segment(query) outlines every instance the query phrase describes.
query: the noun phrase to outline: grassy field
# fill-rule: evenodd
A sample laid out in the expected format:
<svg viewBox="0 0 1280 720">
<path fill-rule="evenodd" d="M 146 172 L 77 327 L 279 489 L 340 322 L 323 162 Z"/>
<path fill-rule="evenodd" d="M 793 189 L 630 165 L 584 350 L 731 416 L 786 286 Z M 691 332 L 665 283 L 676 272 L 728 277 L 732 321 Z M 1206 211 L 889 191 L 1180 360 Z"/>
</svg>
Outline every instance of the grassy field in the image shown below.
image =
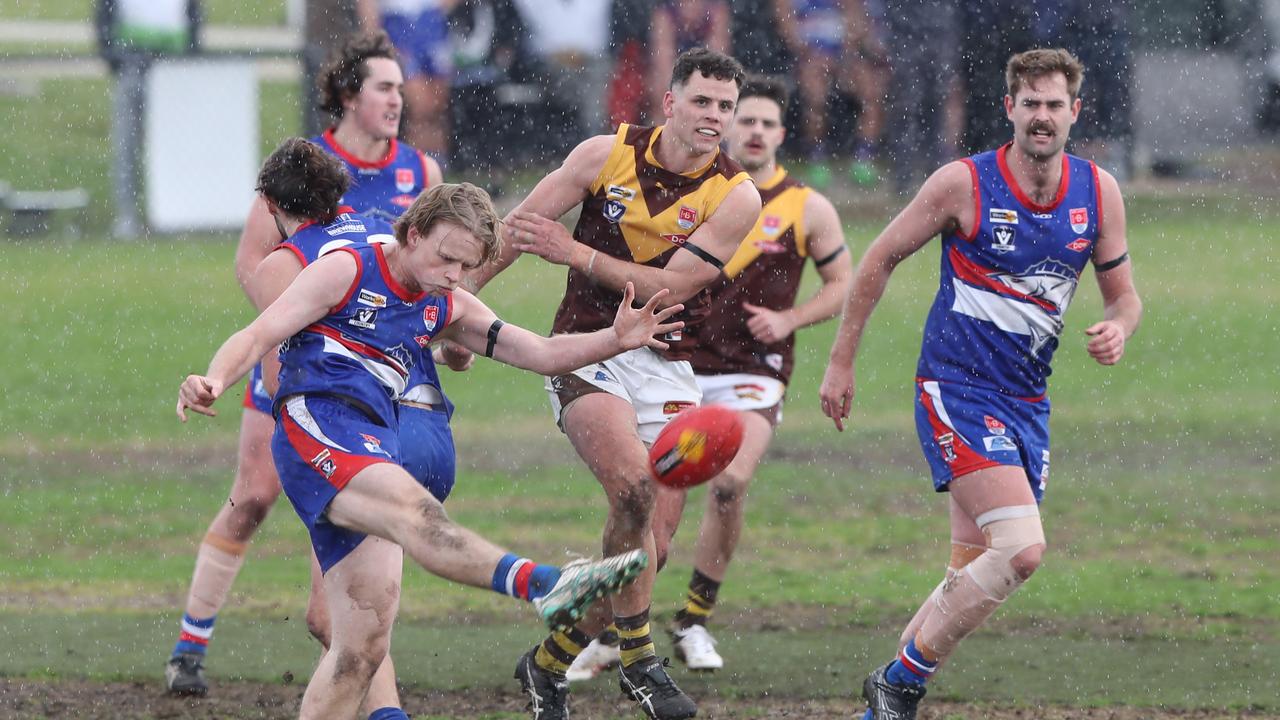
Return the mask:
<svg viewBox="0 0 1280 720">
<path fill-rule="evenodd" d="M 980 703 L 1280 710 L 1280 557 L 1276 398 L 1280 395 L 1280 285 L 1273 239 L 1280 231 L 1275 202 L 1208 189 L 1134 199 L 1129 206 L 1131 247 L 1148 314 L 1121 367 L 1101 368 L 1087 359 L 1082 332 L 1100 313 L 1093 281 L 1085 279 L 1072 310 L 1052 381 L 1054 458 L 1045 516 L 1051 551 L 1043 569 L 941 676 L 933 696 Z M 0 137 L 0 177 L 21 188 L 84 186 L 93 194 L 89 239 L 13 239 L 0 245 L 0 299 L 12 338 L 0 350 L 0 638 L 0 677 L 157 681 L 159 668 L 171 645 L 196 543 L 229 487 L 239 411 L 227 396 L 219 418 L 180 425 L 173 416 L 174 391 L 184 374 L 203 369 L 220 340 L 251 318 L 231 275 L 233 238 L 223 235 L 111 242 L 98 238 L 108 219 L 106 83 L 98 80 L 42 82 L 36 98 L 1 97 L 0 112 L 25 131 Z M 891 653 L 900 625 L 939 577 L 946 555 L 944 499 L 929 492 L 911 421 L 911 385 L 922 322 L 936 282 L 936 246 L 901 267 L 865 338 L 852 429 L 837 435 L 817 410 L 816 394 L 833 328 L 805 330 L 785 423 L 752 491 L 747 533 L 715 620 L 732 671 L 712 680 L 681 678 L 703 693 L 846 698 L 865 670 Z M 550 421 L 540 379 L 483 361 L 468 375 L 446 377 L 446 387 L 460 407 L 455 424 L 463 469 L 449 511 L 462 522 L 528 554 L 551 560 L 596 548 L 603 507 L 599 492 Z M 460 590 L 410 569 L 396 646 L 403 681 L 422 688 L 500 687 L 514 656 L 540 635 L 525 609 L 490 594 Z M 286 503 L 261 532 L 218 628 L 210 663 L 214 680 L 277 681 L 285 670 L 305 679 L 315 655 L 301 622 L 306 586 L 306 538 Z M 504 318 L 544 332 L 562 287 L 563 271 L 526 258 L 484 294 Z M 297 127 L 296 86 L 263 87 L 263 152 Z M 659 619 L 675 611 L 690 565 L 688 526 L 655 595 Z M 849 241 L 859 252 L 891 212 L 882 208 L 847 217 Z M 0 2 L 0 19 L 31 12 L 57 19 L 88 4 Z M 704 497 L 696 490 L 687 525 Z"/>
<path fill-rule="evenodd" d="M 937 694 L 964 701 L 1280 709 L 1280 694 L 1268 679 L 1280 675 L 1280 592 L 1275 518 L 1280 511 L 1276 457 L 1276 276 L 1270 238 L 1280 230 L 1280 218 L 1248 200 L 1189 198 L 1131 202 L 1131 243 L 1148 314 L 1121 367 L 1100 369 L 1084 354 L 1082 330 L 1099 313 L 1096 292 L 1087 279 L 1071 313 L 1053 384 L 1055 457 L 1045 515 L 1052 551 L 1044 568 L 948 670 Z M 11 640 L 0 654 L 0 676 L 152 678 L 172 639 L 196 540 L 226 492 L 239 413 L 231 396 L 218 419 L 177 424 L 171 409 L 179 378 L 203 367 L 218 342 L 251 316 L 231 278 L 231 238 L 201 237 L 119 243 L 47 239 L 0 246 L 0 298 L 16 341 L 0 348 L 0 382 L 5 389 L 0 552 L 0 633 Z M 718 614 L 726 654 L 739 667 L 716 684 L 722 691 L 753 692 L 768 668 L 785 667 L 786 686 L 800 697 L 841 697 L 861 671 L 891 651 L 898 626 L 937 579 L 946 553 L 943 500 L 928 491 L 910 420 L 910 378 L 936 270 L 936 249 L 906 263 L 895 278 L 867 336 L 852 430 L 840 436 L 819 415 L 814 398 L 832 328 L 806 330 L 785 424 L 752 492 L 748 531 Z M 503 543 L 544 559 L 593 550 L 604 508 L 598 490 L 549 421 L 539 379 L 488 362 L 445 381 L 455 401 L 463 471 L 450 508 L 456 518 Z M 397 648 L 404 681 L 427 687 L 503 685 L 507 661 L 539 634 L 524 610 L 489 594 L 460 590 L 410 569 Z M 272 681 L 283 667 L 304 678 L 313 654 L 300 620 L 306 588 L 305 536 L 285 504 L 259 536 L 219 628 L 211 663 L 214 677 Z M 545 331 L 560 290 L 561 271 L 526 258 L 485 293 L 505 319 Z M 684 529 L 670 570 L 659 581 L 654 610 L 662 618 L 674 611 L 688 573 L 690 530 Z M 881 217 L 868 217 L 848 227 L 851 242 L 860 249 Z M 1248 659 L 1246 677 L 1219 677 L 1241 655 Z M 441 653 L 450 657 L 446 678 L 433 671 Z M 1137 658 L 1166 670 L 1132 672 Z M 449 631 L 460 618 L 473 627 L 460 635 Z M 93 653 L 74 652 L 91 636 Z"/>
<path fill-rule="evenodd" d="M 264 0 L 253 2 L 246 0 L 200 0 L 206 22 L 213 24 L 248 25 L 283 25 L 286 21 L 286 0 Z M 75 21 L 91 22 L 95 5 L 94 0 L 0 0 L 0 22 L 7 20 L 31 20 L 68 22 Z"/>
</svg>

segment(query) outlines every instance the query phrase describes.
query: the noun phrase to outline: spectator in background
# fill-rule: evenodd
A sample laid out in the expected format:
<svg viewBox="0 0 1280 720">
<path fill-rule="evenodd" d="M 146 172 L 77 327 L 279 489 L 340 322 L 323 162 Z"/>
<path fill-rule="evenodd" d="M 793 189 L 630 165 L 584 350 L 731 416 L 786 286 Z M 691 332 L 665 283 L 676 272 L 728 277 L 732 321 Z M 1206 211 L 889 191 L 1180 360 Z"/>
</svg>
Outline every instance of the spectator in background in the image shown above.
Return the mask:
<svg viewBox="0 0 1280 720">
<path fill-rule="evenodd" d="M 1034 43 L 1040 47 L 1065 48 L 1075 55 L 1088 70 L 1088 81 L 1082 93 L 1083 106 L 1078 123 L 1073 130 L 1072 152 L 1097 163 L 1122 182 L 1129 178 L 1133 130 L 1131 103 L 1133 68 L 1129 28 L 1129 8 L 1126 2 L 1096 4 L 1082 0 L 1054 0 L 1039 4 L 1031 30 Z"/>
<path fill-rule="evenodd" d="M 513 0 L 526 31 L 526 48 L 536 66 L 534 79 L 543 89 L 544 121 L 536 126 L 537 131 L 545 132 L 540 149 L 544 160 L 563 155 L 583 136 L 593 135 L 605 130 L 605 91 L 611 72 L 611 58 L 609 50 L 609 24 L 612 0 Z"/>
<path fill-rule="evenodd" d="M 888 109 L 888 153 L 894 190 L 899 193 L 914 192 L 917 183 L 933 169 L 954 157 L 956 149 L 947 141 L 944 121 L 947 102 L 952 93 L 957 41 L 953 30 L 955 17 L 953 5 L 945 0 L 890 0 L 886 5 L 886 18 L 889 35 L 891 75 Z"/>
<path fill-rule="evenodd" d="M 405 78 L 403 89 L 405 104 L 403 135 L 408 142 L 442 160 L 448 154 L 448 104 L 453 67 L 452 49 L 448 31 L 448 16 L 459 0 L 357 0 L 357 10 L 361 26 L 366 32 L 384 28 L 397 49 Z"/>
<path fill-rule="evenodd" d="M 649 44 L 650 60 L 648 67 L 650 115 L 660 114 L 663 97 L 669 89 L 670 70 L 677 55 L 699 46 L 724 54 L 730 54 L 730 9 L 726 0 L 658 0 L 653 10 Z"/>
<path fill-rule="evenodd" d="M 454 49 L 455 70 L 450 101 L 453 146 L 450 159 L 460 170 L 469 171 L 483 179 L 491 195 L 500 194 L 508 169 L 527 159 L 519 156 L 522 144 L 517 137 L 520 128 L 515 115 L 524 113 L 515 109 L 524 97 L 516 97 L 519 79 L 524 73 L 520 40 L 524 34 L 520 19 L 511 0 L 461 0 L 449 17 L 451 43 Z"/>
<path fill-rule="evenodd" d="M 731 43 L 736 57 L 750 74 L 773 78 L 786 79 L 791 86 L 790 76 L 795 66 L 795 60 L 779 32 L 774 7 L 777 0 L 734 0 L 731 9 Z"/>
<path fill-rule="evenodd" d="M 848 86 L 859 103 L 853 161 L 851 168 L 852 179 L 860 185 L 871 186 L 878 182 L 878 172 L 875 165 L 882 149 L 885 115 L 885 106 L 891 75 L 887 46 L 887 31 L 884 0 L 866 0 L 862 2 L 846 1 L 853 5 L 861 5 L 861 11 L 851 9 L 851 27 L 846 39 L 847 48 L 845 70 Z"/>
<path fill-rule="evenodd" d="M 1000 145 L 1008 140 L 1009 123 L 1002 110 L 1005 91 L 1004 70 L 1009 56 L 1033 48 L 1031 32 L 1033 6 L 1020 0 L 969 0 L 958 4 L 958 24 L 962 32 L 958 68 L 964 92 L 964 125 L 961 138 L 961 154 L 975 154 Z"/>
<path fill-rule="evenodd" d="M 610 127 L 617 127 L 620 123 L 643 124 L 646 100 L 648 96 L 648 63 L 650 32 L 654 12 L 655 0 L 613 0 L 612 13 L 610 24 L 610 47 L 614 53 L 614 68 L 608 92 L 608 114 Z"/>
</svg>

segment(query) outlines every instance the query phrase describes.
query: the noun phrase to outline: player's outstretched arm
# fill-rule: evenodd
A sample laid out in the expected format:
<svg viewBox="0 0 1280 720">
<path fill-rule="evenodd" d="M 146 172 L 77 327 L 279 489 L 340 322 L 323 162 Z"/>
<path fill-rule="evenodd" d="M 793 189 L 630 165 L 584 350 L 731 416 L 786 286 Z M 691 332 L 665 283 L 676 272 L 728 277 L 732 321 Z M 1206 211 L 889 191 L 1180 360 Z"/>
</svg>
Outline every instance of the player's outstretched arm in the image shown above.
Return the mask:
<svg viewBox="0 0 1280 720">
<path fill-rule="evenodd" d="M 285 339 L 323 317 L 340 302 L 356 277 L 355 256 L 347 252 L 336 252 L 317 261 L 303 271 L 284 293 L 248 326 L 232 335 L 216 352 L 205 375 L 191 375 L 181 384 L 177 409 L 178 418 L 186 422 L 185 408 L 207 416 L 217 415 L 211 406 L 225 389 L 238 381 L 268 352 Z"/>
<path fill-rule="evenodd" d="M 658 293 L 640 308 L 633 307 L 634 289 L 628 286 L 624 291 L 613 326 L 589 333 L 541 336 L 518 326 L 502 323 L 484 303 L 464 290 L 454 290 L 454 319 L 438 337 L 455 342 L 478 354 L 482 354 L 509 365 L 546 375 L 559 375 L 635 348 L 648 347 L 659 350 L 668 346 L 653 336 L 681 329 L 684 322 L 669 320 L 684 307 L 677 305 L 659 309 L 666 292 Z"/>
<path fill-rule="evenodd" d="M 1139 325 L 1143 307 L 1133 282 L 1132 264 L 1128 257 L 1125 208 L 1118 184 L 1109 173 L 1099 170 L 1101 200 L 1099 238 L 1095 246 L 1093 256 L 1096 277 L 1104 305 L 1103 320 L 1084 330 L 1090 338 L 1086 350 L 1101 365 L 1115 365 L 1123 356 L 1127 339 L 1133 335 Z"/>
<path fill-rule="evenodd" d="M 817 192 L 811 192 L 806 200 L 804 210 L 808 255 L 813 259 L 822 284 L 810 298 L 792 308 L 779 311 L 744 303 L 744 308 L 750 315 L 747 326 L 757 340 L 767 343 L 777 342 L 790 336 L 795 330 L 827 320 L 839 314 L 852 282 L 852 261 L 846 245 L 838 214 L 829 200 Z"/>
<path fill-rule="evenodd" d="M 462 284 L 474 293 L 478 293 L 490 280 L 511 265 L 521 254 L 515 234 L 517 226 L 513 225 L 513 218 L 535 216 L 555 225 L 560 225 L 558 219 L 588 197 L 592 186 L 601 172 L 613 146 L 614 135 L 594 136 L 581 143 L 567 155 L 561 166 L 544 177 L 529 194 L 504 220 L 501 232 L 504 246 L 499 259 L 468 273 Z"/>
<path fill-rule="evenodd" d="M 843 420 L 849 416 L 854 392 L 854 365 L 865 325 L 881 297 L 896 266 L 943 231 L 969 230 L 977 220 L 974 216 L 974 189 L 969 167 L 962 162 L 953 162 L 936 171 L 923 185 L 915 197 L 890 223 L 870 245 L 857 266 L 820 390 L 821 403 L 824 414 L 832 419 L 837 430 L 843 431 Z"/>
<path fill-rule="evenodd" d="M 760 211 L 760 197 L 753 184 L 741 183 L 731 190 L 716 210 L 690 237 L 687 245 L 676 252 L 664 268 L 650 267 L 608 256 L 576 241 L 562 225 L 525 213 L 513 213 L 508 222 L 514 246 L 522 251 L 536 254 L 553 263 L 567 265 L 589 276 L 597 283 L 620 292 L 627 283 L 633 283 L 637 297 L 647 300 L 660 291 L 668 290 L 664 303 L 684 302 L 719 276 L 724 265 L 753 226 Z"/>
</svg>

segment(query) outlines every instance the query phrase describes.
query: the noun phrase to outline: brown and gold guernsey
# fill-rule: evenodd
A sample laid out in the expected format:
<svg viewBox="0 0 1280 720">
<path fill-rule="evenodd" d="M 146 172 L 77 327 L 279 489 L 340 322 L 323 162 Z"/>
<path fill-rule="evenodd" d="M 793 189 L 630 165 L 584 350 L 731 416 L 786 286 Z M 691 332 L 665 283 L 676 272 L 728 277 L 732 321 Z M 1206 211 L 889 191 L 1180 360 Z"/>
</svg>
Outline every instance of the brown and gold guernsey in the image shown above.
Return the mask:
<svg viewBox="0 0 1280 720">
<path fill-rule="evenodd" d="M 780 342 L 766 344 L 754 338 L 747 326 L 750 315 L 743 307 L 744 302 L 774 310 L 785 310 L 794 306 L 808 252 L 803 220 L 805 203 L 811 190 L 779 168 L 773 177 L 758 188 L 762 199 L 762 211 L 756 224 L 725 267 L 723 276 L 710 286 L 711 297 L 710 312 L 706 320 L 696 331 L 696 349 L 690 361 L 696 373 L 710 375 L 743 373 L 768 376 L 787 384 L 794 365 L 794 333 Z"/>
<path fill-rule="evenodd" d="M 621 124 L 609 156 L 591 188 L 574 231 L 575 239 L 605 255 L 647 266 L 662 267 L 697 228 L 711 216 L 734 187 L 751 179 L 744 170 L 721 151 L 705 166 L 687 174 L 671 172 L 659 165 L 654 153 L 664 128 L 637 127 Z M 553 323 L 552 333 L 589 332 L 612 325 L 622 293 L 595 283 L 585 273 L 569 269 L 566 291 Z M 672 360 L 689 359 L 692 350 L 691 329 L 706 315 L 708 295 L 705 289 L 685 302 L 686 309 L 678 317 L 686 322 L 685 330 L 661 338 L 671 346 L 663 355 Z"/>
</svg>

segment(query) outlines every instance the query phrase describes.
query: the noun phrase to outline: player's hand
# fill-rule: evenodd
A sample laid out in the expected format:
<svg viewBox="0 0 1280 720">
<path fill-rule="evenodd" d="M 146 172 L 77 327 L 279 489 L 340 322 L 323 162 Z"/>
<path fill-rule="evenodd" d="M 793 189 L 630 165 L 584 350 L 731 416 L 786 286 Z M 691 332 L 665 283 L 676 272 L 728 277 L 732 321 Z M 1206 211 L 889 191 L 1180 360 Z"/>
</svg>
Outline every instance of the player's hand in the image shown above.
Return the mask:
<svg viewBox="0 0 1280 720">
<path fill-rule="evenodd" d="M 188 421 L 185 411 L 187 407 L 196 413 L 212 417 L 217 415 L 216 411 L 211 408 L 212 404 L 221 394 L 224 389 L 221 383 L 204 376 L 193 375 L 188 376 L 181 385 L 179 391 L 179 397 L 176 408 L 177 415 L 182 422 Z"/>
<path fill-rule="evenodd" d="M 1091 337 L 1087 347 L 1089 353 L 1100 365 L 1115 365 L 1123 355 L 1126 339 L 1124 330 L 1118 322 L 1112 321 L 1102 321 L 1086 329 L 1085 333 Z"/>
<path fill-rule="evenodd" d="M 767 344 L 776 343 L 789 337 L 795 331 L 795 324 L 790 313 L 777 311 L 743 302 L 742 306 L 751 316 L 746 324 L 755 339 Z"/>
<path fill-rule="evenodd" d="M 635 294 L 634 285 L 627 281 L 613 324 L 613 329 L 625 351 L 646 346 L 655 350 L 665 350 L 669 347 L 667 343 L 658 340 L 654 335 L 663 335 L 684 328 L 684 321 L 665 322 L 684 308 L 684 304 L 678 304 L 659 310 L 658 306 L 660 301 L 670 293 L 665 287 L 656 293 L 640 308 L 633 308 Z"/>
<path fill-rule="evenodd" d="M 475 360 L 475 354 L 467 348 L 449 341 L 442 341 L 433 348 L 432 352 L 433 362 L 444 365 L 456 372 L 463 372 L 471 368 Z"/>
<path fill-rule="evenodd" d="M 844 428 L 844 420 L 849 417 L 854 391 L 854 371 L 852 365 L 841 362 L 830 362 L 826 369 L 820 389 L 821 404 L 824 415 L 832 419 L 837 430 L 842 432 Z"/>
<path fill-rule="evenodd" d="M 568 265 L 576 242 L 566 227 L 557 221 L 548 219 L 539 215 L 523 211 L 513 212 L 504 225 L 505 239 L 510 245 L 521 251 L 537 255 L 550 262 L 561 265 Z"/>
</svg>

